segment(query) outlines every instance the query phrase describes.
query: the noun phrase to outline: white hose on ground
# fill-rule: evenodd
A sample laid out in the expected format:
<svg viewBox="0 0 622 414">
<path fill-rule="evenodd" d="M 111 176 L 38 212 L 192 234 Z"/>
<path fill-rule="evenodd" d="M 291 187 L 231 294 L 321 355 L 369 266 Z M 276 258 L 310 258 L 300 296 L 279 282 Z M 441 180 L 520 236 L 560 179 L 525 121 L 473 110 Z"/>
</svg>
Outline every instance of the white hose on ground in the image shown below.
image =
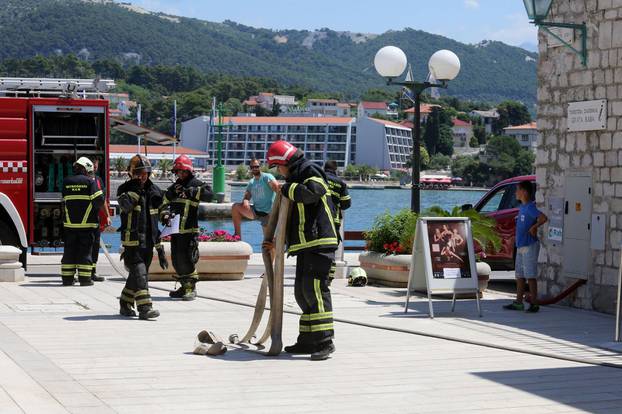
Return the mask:
<svg viewBox="0 0 622 414">
<path fill-rule="evenodd" d="M 127 280 L 128 274 L 127 276 L 127 272 L 119 268 L 118 264 L 114 261 L 109 252 L 104 242 L 103 238 L 100 238 L 100 246 L 103 250 L 106 257 L 116 272 L 125 280 Z"/>
</svg>

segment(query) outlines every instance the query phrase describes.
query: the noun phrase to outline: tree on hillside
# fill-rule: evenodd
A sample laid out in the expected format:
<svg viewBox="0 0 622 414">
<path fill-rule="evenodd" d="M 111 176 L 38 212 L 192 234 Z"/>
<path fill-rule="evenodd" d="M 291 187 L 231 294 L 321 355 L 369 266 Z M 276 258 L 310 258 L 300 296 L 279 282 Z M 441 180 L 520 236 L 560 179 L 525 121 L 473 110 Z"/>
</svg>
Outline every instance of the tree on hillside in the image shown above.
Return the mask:
<svg viewBox="0 0 622 414">
<path fill-rule="evenodd" d="M 108 59 L 103 60 L 98 60 L 93 63 L 92 67 L 96 74 L 103 78 L 120 79 L 125 79 L 126 75 L 125 69 L 116 61 Z"/>
<path fill-rule="evenodd" d="M 487 136 L 486 131 L 484 126 L 480 124 L 476 124 L 473 128 L 473 132 L 474 136 L 477 140 L 479 145 L 485 145 Z"/>
<path fill-rule="evenodd" d="M 510 126 L 522 125 L 531 122 L 531 116 L 526 105 L 520 102 L 511 100 L 508 100 L 501 103 L 497 106 L 497 112 L 499 113 L 499 117 L 494 121 L 493 126 L 494 133 L 498 134 L 502 133 L 503 128 Z"/>
<path fill-rule="evenodd" d="M 362 94 L 361 99 L 362 101 L 379 102 L 386 102 L 391 101 L 395 98 L 395 94 L 388 91 L 384 89 L 370 89 Z"/>
<path fill-rule="evenodd" d="M 447 156 L 443 154 L 435 154 L 435 155 L 431 157 L 430 162 L 428 166 L 429 169 L 434 170 L 444 170 L 448 168 L 450 166 L 451 162 L 451 157 Z"/>
<path fill-rule="evenodd" d="M 452 128 L 446 125 L 442 125 L 440 129 L 439 136 L 439 140 L 437 146 L 437 153 L 443 154 L 449 156 L 453 155 L 453 144 L 454 146 L 453 133 Z"/>
<path fill-rule="evenodd" d="M 274 116 L 279 116 L 281 112 L 281 106 L 279 102 L 275 99 L 273 101 L 273 106 L 270 115 L 276 117 Z"/>
</svg>

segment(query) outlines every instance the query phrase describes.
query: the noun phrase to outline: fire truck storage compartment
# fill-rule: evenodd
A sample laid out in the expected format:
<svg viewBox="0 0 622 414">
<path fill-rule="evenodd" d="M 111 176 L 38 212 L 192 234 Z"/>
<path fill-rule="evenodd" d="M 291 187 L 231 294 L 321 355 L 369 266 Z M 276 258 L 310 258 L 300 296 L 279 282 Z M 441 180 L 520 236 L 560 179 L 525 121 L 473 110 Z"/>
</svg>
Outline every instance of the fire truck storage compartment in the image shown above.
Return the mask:
<svg viewBox="0 0 622 414">
<path fill-rule="evenodd" d="M 34 244 L 40 247 L 62 247 L 62 232 L 64 215 L 62 203 L 62 186 L 64 178 L 73 174 L 73 163 L 78 157 L 85 156 L 91 159 L 98 157 L 102 165 L 101 170 L 105 171 L 105 148 L 106 120 L 104 107 L 71 107 L 63 108 L 43 106 L 33 106 L 33 145 L 34 165 L 33 186 L 35 190 L 34 205 Z M 102 181 L 106 184 L 106 177 L 102 177 Z"/>
</svg>

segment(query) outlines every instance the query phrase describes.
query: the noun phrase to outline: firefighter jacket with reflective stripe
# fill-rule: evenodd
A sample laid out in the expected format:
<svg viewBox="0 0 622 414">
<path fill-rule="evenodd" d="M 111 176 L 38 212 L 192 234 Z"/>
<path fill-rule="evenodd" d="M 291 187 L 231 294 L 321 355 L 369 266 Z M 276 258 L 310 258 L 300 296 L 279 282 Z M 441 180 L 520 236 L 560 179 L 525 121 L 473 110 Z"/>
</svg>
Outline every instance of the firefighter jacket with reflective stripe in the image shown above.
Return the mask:
<svg viewBox="0 0 622 414">
<path fill-rule="evenodd" d="M 82 174 L 66 177 L 63 182 L 62 194 L 63 198 L 65 219 L 64 222 L 64 228 L 73 229 L 93 229 L 97 228 L 99 224 L 98 215 L 100 209 L 104 202 L 104 196 L 102 190 L 98 189 L 97 183 L 88 176 Z"/>
<path fill-rule="evenodd" d="M 338 241 L 334 221 L 334 209 L 325 178 L 324 172 L 316 165 L 302 158 L 291 163 L 289 176 L 281 189 L 282 195 L 293 201 L 292 209 L 288 232 L 288 255 L 295 255 L 303 251 L 333 251 L 337 249 Z"/>
<path fill-rule="evenodd" d="M 121 226 L 119 230 L 121 233 L 121 244 L 125 247 L 151 248 L 160 246 L 160 233 L 158 227 L 158 209 L 161 204 L 163 199 L 161 190 L 149 180 L 142 189 L 136 180 L 129 180 L 119 187 L 117 193 L 118 202 L 121 212 Z"/>
<path fill-rule="evenodd" d="M 160 217 L 173 213 L 180 216 L 179 234 L 194 233 L 199 233 L 198 216 L 198 210 L 200 202 L 208 202 L 212 200 L 213 194 L 211 187 L 191 175 L 189 178 L 183 181 L 179 179 L 167 189 L 162 206 L 160 208 Z"/>
<path fill-rule="evenodd" d="M 342 211 L 348 209 L 351 205 L 351 198 L 348 192 L 347 183 L 331 171 L 325 171 L 330 194 L 334 206 L 335 214 L 334 219 L 336 225 L 341 225 Z"/>
</svg>

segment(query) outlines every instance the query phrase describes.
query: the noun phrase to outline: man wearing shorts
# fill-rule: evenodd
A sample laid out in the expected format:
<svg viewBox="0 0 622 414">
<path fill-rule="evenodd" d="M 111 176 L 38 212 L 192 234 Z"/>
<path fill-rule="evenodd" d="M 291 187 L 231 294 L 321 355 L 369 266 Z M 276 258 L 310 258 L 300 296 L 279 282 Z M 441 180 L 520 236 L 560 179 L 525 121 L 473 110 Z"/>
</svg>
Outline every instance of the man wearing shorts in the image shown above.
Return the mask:
<svg viewBox="0 0 622 414">
<path fill-rule="evenodd" d="M 265 232 L 275 195 L 279 190 L 279 185 L 273 174 L 261 172 L 261 163 L 256 159 L 252 159 L 249 165 L 252 177 L 246 188 L 243 201 L 239 203 L 234 204 L 232 208 L 232 218 L 234 226 L 234 234 L 242 238 L 241 231 L 241 222 L 243 218 L 260 221 Z"/>
<path fill-rule="evenodd" d="M 523 299 L 526 286 L 526 279 L 528 284 L 530 299 L 530 306 L 526 311 L 530 313 L 538 312 L 539 309 L 537 293 L 537 263 L 539 251 L 538 228 L 548 221 L 547 216 L 538 210 L 534 201 L 534 191 L 533 184 L 529 181 L 523 181 L 518 184 L 516 192 L 516 197 L 521 203 L 516 224 L 516 254 L 515 273 L 517 281 L 517 293 L 516 300 L 510 304 L 504 306 L 505 309 L 512 310 L 524 310 Z"/>
</svg>

